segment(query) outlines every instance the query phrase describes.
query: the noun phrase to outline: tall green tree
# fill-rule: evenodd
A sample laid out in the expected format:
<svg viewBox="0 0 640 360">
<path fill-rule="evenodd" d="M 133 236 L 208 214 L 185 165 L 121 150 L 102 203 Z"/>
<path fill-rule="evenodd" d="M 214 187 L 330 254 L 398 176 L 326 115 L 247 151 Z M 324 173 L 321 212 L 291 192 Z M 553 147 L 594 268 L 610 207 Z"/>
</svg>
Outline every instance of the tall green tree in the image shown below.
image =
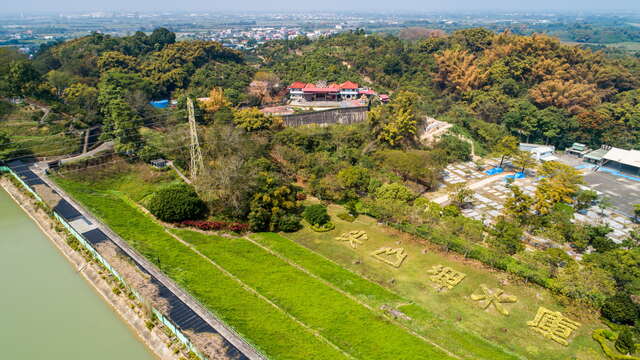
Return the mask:
<svg viewBox="0 0 640 360">
<path fill-rule="evenodd" d="M 517 154 L 519 150 L 518 149 L 519 143 L 518 139 L 514 136 L 505 136 L 497 143 L 494 150 L 502 158 L 498 167 L 502 167 L 505 158 L 509 158 Z"/>
</svg>

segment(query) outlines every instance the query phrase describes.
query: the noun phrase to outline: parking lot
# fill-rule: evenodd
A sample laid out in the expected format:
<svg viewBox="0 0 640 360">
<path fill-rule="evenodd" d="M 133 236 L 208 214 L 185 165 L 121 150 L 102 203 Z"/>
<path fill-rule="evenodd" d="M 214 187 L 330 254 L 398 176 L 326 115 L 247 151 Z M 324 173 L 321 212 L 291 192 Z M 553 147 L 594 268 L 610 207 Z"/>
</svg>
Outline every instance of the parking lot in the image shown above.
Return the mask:
<svg viewBox="0 0 640 360">
<path fill-rule="evenodd" d="M 587 186 L 601 193 L 612 203 L 612 207 L 628 216 L 632 216 L 634 204 L 640 204 L 640 182 L 617 176 L 601 171 L 594 172 L 590 171 L 585 173 L 584 178 Z"/>
</svg>

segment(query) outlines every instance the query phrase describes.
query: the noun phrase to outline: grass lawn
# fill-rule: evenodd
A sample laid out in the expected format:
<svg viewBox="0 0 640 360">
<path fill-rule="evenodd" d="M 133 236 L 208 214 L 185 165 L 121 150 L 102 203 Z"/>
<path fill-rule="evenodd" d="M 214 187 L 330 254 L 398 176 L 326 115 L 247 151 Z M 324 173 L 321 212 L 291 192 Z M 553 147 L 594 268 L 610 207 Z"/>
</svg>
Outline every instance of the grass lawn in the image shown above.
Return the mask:
<svg viewBox="0 0 640 360">
<path fill-rule="evenodd" d="M 206 260 L 167 233 L 162 226 L 129 204 L 122 195 L 96 187 L 88 188 L 86 184 L 58 177 L 57 183 L 106 223 L 133 247 L 194 296 L 204 305 L 272 359 L 324 359 L 328 360 L 341 359 L 349 359 L 344 354 L 319 339 L 284 313 L 245 289 L 240 284 L 217 269 Z"/>
<path fill-rule="evenodd" d="M 44 125 L 39 125 L 38 120 L 42 115 L 42 113 L 35 113 L 26 107 L 22 108 L 14 106 L 10 106 L 6 103 L 2 102 L 0 113 L 0 131 L 7 133 L 11 138 L 12 142 L 19 144 L 21 148 L 29 150 L 36 156 L 54 156 L 66 154 L 80 150 L 81 142 L 81 136 L 72 135 L 72 136 L 65 134 L 65 122 L 60 120 Z"/>
<path fill-rule="evenodd" d="M 488 359 L 512 359 L 517 358 L 478 336 L 462 329 L 451 321 L 444 320 L 436 316 L 425 308 L 413 304 L 407 299 L 402 297 L 378 284 L 364 278 L 286 238 L 278 234 L 270 233 L 252 234 L 251 238 L 259 243 L 291 261 L 303 267 L 311 273 L 333 284 L 342 290 L 358 298 L 372 307 L 378 309 L 383 305 L 400 306 L 402 311 L 410 315 L 414 319 L 403 323 L 432 341 L 446 348 L 458 356 L 473 359 L 481 358 Z"/>
<path fill-rule="evenodd" d="M 172 172 L 156 172 L 145 166 L 123 164 L 122 168 L 103 173 L 80 173 L 56 179 L 60 186 L 91 210 L 149 260 L 161 266 L 162 270 L 228 324 L 273 359 L 440 359 L 451 358 L 431 343 L 435 343 L 463 359 L 600 359 L 604 356 L 596 342 L 591 339 L 591 331 L 603 325 L 575 308 L 562 305 L 547 291 L 537 286 L 524 284 L 506 274 L 491 270 L 453 254 L 443 254 L 431 248 L 423 254 L 425 246 L 408 235 L 377 224 L 374 219 L 362 215 L 352 224 L 334 216 L 343 209 L 337 206 L 328 207 L 337 229 L 324 233 L 317 233 L 307 228 L 294 233 L 281 235 L 270 233 L 254 234 L 247 238 L 222 237 L 183 229 L 169 230 L 195 248 L 197 252 L 170 235 L 163 226 L 141 212 L 130 201 L 143 203 L 155 189 L 177 180 Z M 539 306 L 559 311 L 582 323 L 566 347 L 546 339 L 528 327 L 526 322 L 533 319 Z M 504 305 L 511 314 L 505 317 L 492 308 L 483 311 L 469 296 L 479 292 L 481 283 L 493 289 L 498 287 L 519 298 L 517 303 Z M 438 292 L 428 278 L 427 270 L 438 263 L 466 274 L 466 278 L 451 290 Z M 403 247 L 408 255 L 401 267 L 395 268 L 373 258 L 370 253 L 382 247 Z M 368 239 L 356 249 L 334 239 L 341 234 L 353 230 L 367 231 Z M 413 319 L 392 321 L 383 315 L 382 304 L 398 308 Z M 243 284 L 258 292 L 260 296 L 245 288 Z M 212 262 L 225 269 L 220 271 Z"/>
<path fill-rule="evenodd" d="M 451 359 L 445 353 L 378 314 L 355 301 L 321 281 L 309 275 L 246 239 L 215 236 L 187 230 L 172 230 L 172 232 L 191 244 L 200 252 L 221 266 L 267 298 L 310 327 L 317 330 L 324 337 L 355 358 L 360 359 L 392 359 L 396 360 L 427 359 Z"/>
<path fill-rule="evenodd" d="M 460 327 L 477 335 L 470 335 L 467 339 L 481 336 L 485 339 L 523 357 L 533 359 L 600 359 L 603 355 L 598 345 L 591 337 L 592 330 L 604 326 L 593 317 L 582 313 L 579 309 L 562 305 L 553 295 L 541 287 L 523 283 L 503 273 L 483 267 L 472 261 L 468 261 L 454 254 L 444 254 L 432 249 L 423 254 L 424 246 L 407 235 L 377 224 L 374 219 L 361 215 L 353 224 L 342 220 L 335 215 L 343 210 L 338 206 L 330 206 L 329 211 L 337 229 L 324 233 L 317 233 L 306 227 L 298 232 L 284 235 L 307 248 L 377 283 L 413 304 L 399 308 L 415 319 L 410 326 L 443 341 L 435 341 L 448 348 L 459 349 L 465 346 L 456 342 L 456 328 Z M 526 322 L 532 320 L 540 306 L 561 312 L 582 324 L 570 339 L 570 344 L 566 347 L 544 338 L 529 328 Z M 501 288 L 507 293 L 518 297 L 517 303 L 504 305 L 510 312 L 509 316 L 500 315 L 495 309 L 482 310 L 470 297 L 471 293 L 480 293 L 480 284 L 486 284 L 490 289 Z M 429 279 L 427 272 L 432 266 L 441 264 L 466 274 L 466 278 L 451 290 L 437 291 Z M 382 247 L 403 247 L 408 256 L 400 268 L 395 268 L 373 258 L 370 253 Z M 256 235 L 255 239 L 297 261 L 310 261 L 311 255 L 297 256 L 301 251 L 286 250 L 290 246 L 270 235 Z M 335 241 L 335 237 L 352 230 L 366 230 L 369 239 L 356 249 L 351 248 L 347 243 Z M 431 329 L 435 316 L 442 322 Z M 476 344 L 470 343 L 470 349 L 481 348 Z M 346 282 L 344 278 L 334 283 L 338 284 Z M 317 267 L 307 266 L 311 270 Z"/>
</svg>

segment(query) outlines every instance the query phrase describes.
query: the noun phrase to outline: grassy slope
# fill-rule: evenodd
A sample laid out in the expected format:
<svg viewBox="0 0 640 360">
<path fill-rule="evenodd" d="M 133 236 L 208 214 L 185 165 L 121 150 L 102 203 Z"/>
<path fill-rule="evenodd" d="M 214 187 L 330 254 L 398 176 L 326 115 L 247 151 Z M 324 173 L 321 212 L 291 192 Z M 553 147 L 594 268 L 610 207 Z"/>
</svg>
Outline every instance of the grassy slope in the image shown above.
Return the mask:
<svg viewBox="0 0 640 360">
<path fill-rule="evenodd" d="M 425 309 L 450 323 L 455 323 L 510 351 L 530 359 L 563 360 L 575 357 L 582 360 L 602 358 L 601 350 L 591 338 L 591 330 L 602 326 L 599 322 L 592 320 L 580 313 L 580 308 L 564 306 L 546 290 L 530 284 L 523 284 L 503 273 L 480 267 L 455 256 L 448 256 L 435 251 L 422 252 L 424 246 L 412 240 L 406 235 L 380 225 L 372 218 L 361 216 L 353 223 L 343 221 L 334 215 L 345 210 L 333 204 L 328 208 L 337 229 L 325 233 L 318 233 L 306 228 L 285 236 L 340 265 L 380 284 L 416 304 L 400 308 L 416 319 L 424 317 L 421 310 Z M 580 321 L 582 325 L 570 339 L 570 345 L 565 347 L 542 337 L 530 329 L 526 323 L 533 319 L 539 306 L 566 313 L 570 318 Z M 503 288 L 507 294 L 518 296 L 518 303 L 505 305 L 512 314 L 504 317 L 491 308 L 483 312 L 468 296 L 479 291 L 480 284 L 485 284 L 491 288 Z M 438 264 L 449 266 L 466 274 L 466 278 L 452 290 L 441 292 L 436 291 L 429 280 L 427 270 Z M 398 270 L 372 258 L 370 252 L 382 247 L 403 247 L 409 256 Z M 344 243 L 335 241 L 336 236 L 351 230 L 365 230 L 370 239 L 354 250 Z M 425 317 L 425 331 L 437 335 L 441 330 L 429 331 L 430 317 Z M 500 281 L 508 281 L 503 286 Z"/>
<path fill-rule="evenodd" d="M 401 306 L 401 310 L 414 319 L 406 325 L 462 357 L 494 359 L 510 358 L 497 346 L 489 345 L 486 341 L 460 328 L 457 323 L 482 335 L 486 340 L 533 359 L 566 359 L 576 355 L 578 359 L 599 359 L 602 353 L 590 337 L 590 331 L 598 325 L 586 321 L 568 347 L 563 347 L 541 337 L 527 328 L 526 321 L 531 319 L 538 306 L 545 306 L 555 310 L 568 311 L 564 307 L 556 303 L 548 293 L 540 288 L 513 284 L 504 287 L 508 293 L 516 294 L 521 301 L 511 307 L 512 316 L 502 317 L 490 311 L 479 311 L 466 294 L 475 291 L 480 282 L 496 288 L 501 274 L 467 265 L 450 257 L 430 252 L 422 255 L 422 247 L 416 244 L 403 244 L 410 256 L 401 269 L 395 269 L 371 259 L 368 253 L 376 247 L 395 245 L 398 236 L 366 217 L 361 217 L 354 223 L 347 223 L 334 217 L 337 229 L 328 233 L 316 233 L 306 229 L 286 236 L 303 246 L 274 234 L 257 234 L 252 237 L 264 246 L 298 264 L 314 275 L 332 284 L 376 309 L 382 304 L 396 305 L 415 302 L 415 304 Z M 86 204 L 99 204 L 90 206 L 99 216 L 99 208 L 117 208 L 127 205 L 120 202 L 109 205 L 101 204 L 103 196 L 121 201 L 112 190 L 118 190 L 137 201 L 144 200 L 151 190 L 174 179 L 165 175 L 158 184 L 156 180 L 145 181 L 144 177 L 154 178 L 138 171 L 116 177 L 87 181 L 87 175 L 79 176 L 78 181 L 60 180 L 70 193 Z M 434 263 L 444 263 L 468 274 L 467 279 L 453 291 L 438 294 L 429 285 L 424 271 Z M 202 295 L 196 293 L 193 286 L 200 286 L 199 279 L 189 280 L 180 259 L 169 264 L 161 257 L 162 267 L 183 286 L 197 296 L 215 312 L 220 304 L 210 297 L 211 305 L 202 299 L 208 295 L 203 284 Z M 353 229 L 365 229 L 371 240 L 360 249 L 354 250 L 332 239 L 341 233 Z M 154 255 L 170 251 L 155 246 L 147 256 L 153 261 L 158 261 Z M 149 225 L 122 224 L 122 230 L 145 228 Z M 147 252 L 144 239 L 140 238 L 137 247 Z M 382 285 L 378 285 L 354 274 L 360 273 Z M 330 211 L 333 215 L 342 210 L 332 205 Z M 126 220 L 131 215 L 113 214 Z M 155 226 L 160 226 L 147 217 L 145 223 L 150 222 Z M 260 343 L 263 339 L 250 337 L 252 341 Z M 164 240 L 173 244 L 172 239 L 167 239 L 158 233 Z M 265 336 L 267 344 L 275 340 Z M 230 324 L 236 327 L 231 313 Z M 260 314 L 255 318 L 270 319 Z M 388 284 L 391 279 L 397 282 L 392 285 Z M 354 264 L 354 259 L 360 260 L 360 264 Z M 248 330 L 235 327 L 243 333 Z M 279 348 L 284 355 L 288 350 Z M 341 266 L 325 259 L 330 258 Z M 262 329 L 247 329 L 258 332 Z M 131 235 L 135 240 L 139 235 Z M 254 296 L 245 292 L 246 296 Z M 142 215 L 135 211 L 136 216 Z"/>
<path fill-rule="evenodd" d="M 162 226 L 128 204 L 125 200 L 110 192 L 94 188 L 87 190 L 86 185 L 66 179 L 57 179 L 58 184 L 105 222 L 139 252 L 161 268 L 164 272 L 232 327 L 252 342 L 273 359 L 325 359 L 330 360 L 346 358 L 343 354 L 318 339 L 283 313 L 253 294 L 242 288 L 240 284 L 225 275 L 184 245 L 165 232 Z"/>
<path fill-rule="evenodd" d="M 35 113 L 37 119 L 43 114 L 30 111 L 25 108 L 21 108 L 14 106 L 8 106 L 7 103 L 0 101 L 4 105 L 0 105 L 0 131 L 7 133 L 11 137 L 11 141 L 23 148 L 32 151 L 35 156 L 54 156 L 66 154 L 80 149 L 81 139 L 79 136 L 69 136 L 64 133 L 65 128 L 62 121 L 58 121 L 54 123 L 41 126 L 32 117 Z"/>
<path fill-rule="evenodd" d="M 441 351 L 346 296 L 245 239 L 220 237 L 187 230 L 171 230 L 177 235 L 194 246 L 203 254 L 233 274 L 310 327 L 316 329 L 326 338 L 354 357 L 360 359 L 387 359 L 392 360 L 435 359 L 447 359 L 451 358 Z"/>
<path fill-rule="evenodd" d="M 411 302 L 410 301 L 352 272 L 292 241 L 277 234 L 271 233 L 262 233 L 251 236 L 254 240 L 303 267 L 313 274 L 332 283 L 342 290 L 355 296 L 375 308 L 379 308 L 382 304 L 393 305 L 402 305 L 402 311 L 409 314 L 414 320 L 406 324 L 424 336 L 446 348 L 461 357 L 491 359 L 512 359 L 516 358 L 477 336 L 458 327 L 449 321 L 442 320 L 426 309 L 416 305 L 403 305 Z"/>
</svg>

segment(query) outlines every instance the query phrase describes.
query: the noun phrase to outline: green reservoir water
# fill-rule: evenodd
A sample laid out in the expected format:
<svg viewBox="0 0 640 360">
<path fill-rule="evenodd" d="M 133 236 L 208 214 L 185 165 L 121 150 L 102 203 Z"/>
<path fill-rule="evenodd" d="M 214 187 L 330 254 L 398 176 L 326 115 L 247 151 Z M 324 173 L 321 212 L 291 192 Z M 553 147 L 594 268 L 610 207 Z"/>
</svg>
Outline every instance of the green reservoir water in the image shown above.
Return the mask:
<svg viewBox="0 0 640 360">
<path fill-rule="evenodd" d="M 5 191 L 0 188 L 0 358 L 16 360 L 151 360 L 155 358 L 111 308 L 75 270 L 31 220 L 12 200 Z"/>
</svg>

